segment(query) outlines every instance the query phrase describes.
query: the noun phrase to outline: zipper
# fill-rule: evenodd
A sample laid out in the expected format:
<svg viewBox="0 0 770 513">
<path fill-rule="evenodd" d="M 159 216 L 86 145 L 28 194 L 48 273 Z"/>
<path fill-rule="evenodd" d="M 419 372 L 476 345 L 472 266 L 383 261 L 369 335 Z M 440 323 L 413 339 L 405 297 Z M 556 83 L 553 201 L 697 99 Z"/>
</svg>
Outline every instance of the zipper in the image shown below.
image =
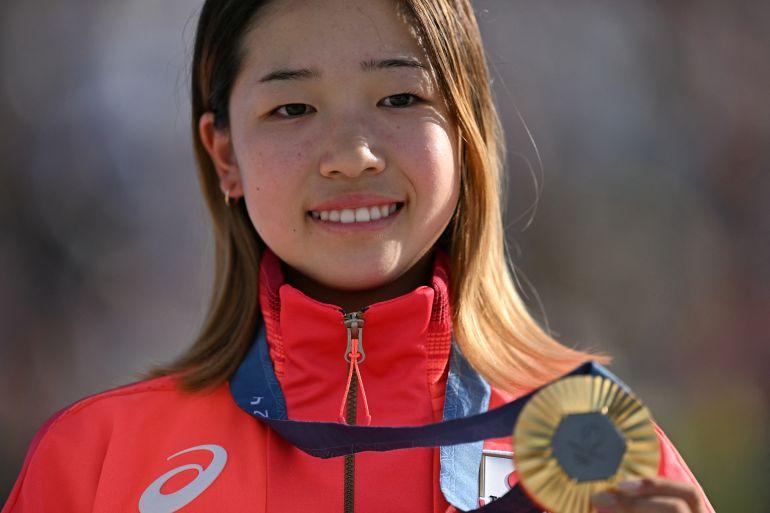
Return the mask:
<svg viewBox="0 0 770 513">
<path fill-rule="evenodd" d="M 358 353 L 360 353 L 361 357 L 358 361 L 359 364 L 364 362 L 365 357 L 365 353 L 363 345 L 363 329 L 364 323 L 363 312 L 368 308 L 364 306 L 361 310 L 349 313 L 342 311 L 343 315 L 343 322 L 346 327 L 347 333 L 347 345 L 344 357 L 349 364 L 351 360 L 350 354 L 353 348 L 352 340 L 358 339 Z"/>
<path fill-rule="evenodd" d="M 349 370 L 345 393 L 343 397 L 340 413 L 340 420 L 350 425 L 356 424 L 357 412 L 357 403 L 359 387 L 361 391 L 368 425 L 371 420 L 358 366 L 365 360 L 366 356 L 363 344 L 363 329 L 364 323 L 363 312 L 369 307 L 365 307 L 358 311 L 347 313 L 342 309 L 343 320 L 347 333 L 347 344 L 344 356 L 345 361 L 349 363 Z M 355 454 L 345 455 L 344 465 L 343 508 L 343 513 L 354 513 L 355 485 Z"/>
</svg>

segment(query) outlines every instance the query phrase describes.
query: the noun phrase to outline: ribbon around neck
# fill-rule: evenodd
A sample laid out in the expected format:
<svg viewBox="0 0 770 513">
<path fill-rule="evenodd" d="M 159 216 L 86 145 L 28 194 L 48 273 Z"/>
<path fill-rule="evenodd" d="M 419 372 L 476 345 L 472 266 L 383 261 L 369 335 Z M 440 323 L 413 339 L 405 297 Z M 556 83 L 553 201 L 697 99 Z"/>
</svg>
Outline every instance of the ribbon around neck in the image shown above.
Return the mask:
<svg viewBox="0 0 770 513">
<path fill-rule="evenodd" d="M 499 407 L 480 413 L 423 425 L 395 427 L 350 425 L 330 422 L 288 420 L 284 398 L 269 356 L 263 326 L 255 341 L 245 359 L 230 381 L 231 394 L 238 405 L 258 421 L 268 426 L 287 441 L 309 455 L 321 458 L 331 458 L 367 451 L 388 451 L 407 448 L 451 446 L 510 436 L 521 411 L 537 390 Z M 528 513 L 541 511 L 517 484 L 502 497 L 479 508 L 465 510 L 483 513 L 507 512 Z M 553 381 L 571 376 L 598 375 L 613 381 L 625 391 L 631 393 L 630 388 L 617 377 L 597 362 L 589 361 Z M 451 358 L 463 358 L 454 342 Z"/>
</svg>

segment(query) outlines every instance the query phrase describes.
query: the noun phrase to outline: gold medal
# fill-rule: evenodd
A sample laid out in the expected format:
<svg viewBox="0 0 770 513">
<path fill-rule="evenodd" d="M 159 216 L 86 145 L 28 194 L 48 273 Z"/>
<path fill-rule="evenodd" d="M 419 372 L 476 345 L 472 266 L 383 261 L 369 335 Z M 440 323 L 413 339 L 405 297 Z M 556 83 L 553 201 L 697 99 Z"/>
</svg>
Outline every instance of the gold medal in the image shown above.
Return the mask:
<svg viewBox="0 0 770 513">
<path fill-rule="evenodd" d="M 614 487 L 619 481 L 656 476 L 659 464 L 659 443 L 649 411 L 638 399 L 609 379 L 594 375 L 567 377 L 548 385 L 536 392 L 523 408 L 513 432 L 515 466 L 523 489 L 539 506 L 553 513 L 591 513 L 590 495 Z"/>
</svg>

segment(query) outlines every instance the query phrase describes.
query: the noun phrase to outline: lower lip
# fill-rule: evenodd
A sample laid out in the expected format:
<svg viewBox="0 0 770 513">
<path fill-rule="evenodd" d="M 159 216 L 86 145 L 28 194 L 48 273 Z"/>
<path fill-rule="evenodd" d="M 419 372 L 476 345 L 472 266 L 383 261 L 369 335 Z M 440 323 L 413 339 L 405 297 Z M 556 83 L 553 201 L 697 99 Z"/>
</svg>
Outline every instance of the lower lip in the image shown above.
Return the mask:
<svg viewBox="0 0 770 513">
<path fill-rule="evenodd" d="M 345 234 L 352 233 L 373 232 L 382 230 L 393 224 L 403 209 L 405 205 L 402 205 L 387 217 L 376 220 L 372 220 L 368 222 L 354 222 L 350 223 L 332 222 L 314 218 L 309 213 L 307 214 L 311 221 L 318 225 L 322 228 L 331 232 Z"/>
</svg>

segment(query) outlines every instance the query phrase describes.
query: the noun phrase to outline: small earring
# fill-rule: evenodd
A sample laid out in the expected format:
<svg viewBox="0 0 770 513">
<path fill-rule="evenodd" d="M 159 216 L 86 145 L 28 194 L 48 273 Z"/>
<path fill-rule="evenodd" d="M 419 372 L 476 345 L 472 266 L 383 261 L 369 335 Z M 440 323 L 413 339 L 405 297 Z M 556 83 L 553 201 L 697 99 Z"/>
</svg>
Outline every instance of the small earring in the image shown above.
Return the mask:
<svg viewBox="0 0 770 513">
<path fill-rule="evenodd" d="M 230 207 L 230 193 L 228 188 L 225 193 L 225 202 L 226 206 Z"/>
</svg>

